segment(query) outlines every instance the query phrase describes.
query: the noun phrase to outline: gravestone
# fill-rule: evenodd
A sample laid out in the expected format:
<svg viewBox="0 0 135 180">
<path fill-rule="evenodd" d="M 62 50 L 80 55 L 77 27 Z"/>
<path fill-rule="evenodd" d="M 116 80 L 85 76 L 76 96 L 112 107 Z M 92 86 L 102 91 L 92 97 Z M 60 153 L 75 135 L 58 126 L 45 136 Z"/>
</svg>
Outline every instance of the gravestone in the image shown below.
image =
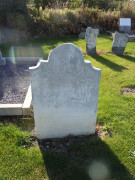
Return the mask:
<svg viewBox="0 0 135 180">
<path fill-rule="evenodd" d="M 70 43 L 66 43 L 59 46 L 52 50 L 48 57 L 48 61 L 41 60 L 35 67 L 31 67 L 29 68 L 31 80 L 32 94 L 32 101 L 34 112 L 35 125 L 36 129 L 36 134 L 39 139 L 63 137 L 69 135 L 86 135 L 95 133 L 96 121 L 98 102 L 99 84 L 100 82 L 101 70 L 93 67 L 89 61 L 84 61 L 84 56 L 80 49 L 76 46 Z"/>
<path fill-rule="evenodd" d="M 85 39 L 85 32 L 81 32 L 79 35 L 80 40 L 81 39 Z"/>
<path fill-rule="evenodd" d="M 99 34 L 99 29 L 93 29 L 90 27 L 89 26 L 86 30 L 85 38 L 86 44 L 86 50 L 87 54 L 92 55 L 96 54 L 96 47 L 97 37 Z"/>
<path fill-rule="evenodd" d="M 120 18 L 120 24 L 119 31 L 124 32 L 130 32 L 131 30 L 131 18 Z"/>
<path fill-rule="evenodd" d="M 124 33 L 115 32 L 112 46 L 112 52 L 115 54 L 122 55 L 123 54 L 128 41 L 128 34 Z"/>
<path fill-rule="evenodd" d="M 0 65 L 5 65 L 6 63 L 5 58 L 2 57 L 2 54 L 0 50 Z"/>
</svg>

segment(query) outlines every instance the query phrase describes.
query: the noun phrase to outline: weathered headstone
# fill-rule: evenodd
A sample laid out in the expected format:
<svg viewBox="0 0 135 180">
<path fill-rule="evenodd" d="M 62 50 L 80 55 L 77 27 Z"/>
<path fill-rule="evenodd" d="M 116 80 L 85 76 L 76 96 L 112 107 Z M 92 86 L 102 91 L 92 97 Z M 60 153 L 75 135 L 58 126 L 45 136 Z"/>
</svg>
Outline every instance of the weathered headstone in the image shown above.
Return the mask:
<svg viewBox="0 0 135 180">
<path fill-rule="evenodd" d="M 63 137 L 69 135 L 86 135 L 91 134 L 95 132 L 97 111 L 98 103 L 99 83 L 100 83 L 101 70 L 93 67 L 89 61 L 84 61 L 84 57 L 83 54 L 78 47 L 70 43 L 66 43 L 59 46 L 52 50 L 48 58 L 48 61 L 41 60 L 35 67 L 30 67 L 30 72 L 32 92 L 32 100 L 34 111 L 34 115 L 36 131 L 37 136 L 39 139 L 50 138 Z"/>
<path fill-rule="evenodd" d="M 5 58 L 2 57 L 2 54 L 0 50 L 0 65 L 5 65 L 6 63 Z"/>
<path fill-rule="evenodd" d="M 119 31 L 124 32 L 130 32 L 131 30 L 131 18 L 120 18 L 120 22 Z"/>
<path fill-rule="evenodd" d="M 112 52 L 115 54 L 122 55 L 123 54 L 128 41 L 128 34 L 124 33 L 115 32 L 115 33 L 112 46 Z"/>
<path fill-rule="evenodd" d="M 96 54 L 96 47 L 97 37 L 99 34 L 99 29 L 93 29 L 90 27 L 89 26 L 86 30 L 85 38 L 86 44 L 86 50 L 87 54 L 92 55 Z"/>
<path fill-rule="evenodd" d="M 85 32 L 81 32 L 79 35 L 80 40 L 81 39 L 85 39 Z"/>
</svg>

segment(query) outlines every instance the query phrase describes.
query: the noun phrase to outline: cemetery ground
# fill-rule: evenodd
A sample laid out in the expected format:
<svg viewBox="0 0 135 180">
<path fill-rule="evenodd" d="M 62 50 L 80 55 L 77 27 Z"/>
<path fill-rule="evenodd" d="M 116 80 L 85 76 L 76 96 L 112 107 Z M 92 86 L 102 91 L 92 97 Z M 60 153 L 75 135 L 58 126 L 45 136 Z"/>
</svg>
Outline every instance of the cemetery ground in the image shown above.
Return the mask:
<svg viewBox="0 0 135 180">
<path fill-rule="evenodd" d="M 102 69 L 101 79 L 99 91 L 99 100 L 97 118 L 97 129 L 95 135 L 74 137 L 70 136 L 66 138 L 62 139 L 46 140 L 41 142 L 36 140 L 34 129 L 34 122 L 33 117 L 0 117 L 0 179 L 39 179 L 62 180 L 77 179 L 75 180 L 89 179 L 89 169 L 95 161 L 104 165 L 107 169 L 109 173 L 108 180 L 130 180 L 135 179 L 135 42 L 129 42 L 125 50 L 125 54 L 121 56 L 118 56 L 111 53 L 112 37 L 105 35 L 99 35 L 97 42 L 97 55 L 93 56 L 86 55 L 86 47 L 85 40 L 74 36 L 59 38 L 38 39 L 30 41 L 16 43 L 13 49 L 15 56 L 37 56 L 47 58 L 50 51 L 57 46 L 65 42 L 70 42 L 78 46 L 84 54 L 84 60 L 90 60 L 94 67 Z M 0 47 L 3 54 L 3 56 L 9 56 L 11 44 L 7 44 Z M 99 167 L 95 167 L 95 174 L 99 171 Z"/>
</svg>

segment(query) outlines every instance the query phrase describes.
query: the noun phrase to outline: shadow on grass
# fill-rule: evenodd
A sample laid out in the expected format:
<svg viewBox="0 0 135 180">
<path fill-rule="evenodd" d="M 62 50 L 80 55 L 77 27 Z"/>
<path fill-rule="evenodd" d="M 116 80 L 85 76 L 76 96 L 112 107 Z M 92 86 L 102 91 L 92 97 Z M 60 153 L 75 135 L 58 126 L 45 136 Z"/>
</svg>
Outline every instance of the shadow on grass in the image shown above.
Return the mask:
<svg viewBox="0 0 135 180">
<path fill-rule="evenodd" d="M 49 175 L 49 180 L 81 180 L 83 179 L 88 180 L 90 179 L 89 174 L 89 168 L 92 167 L 93 163 L 96 162 L 101 164 L 101 168 L 102 170 L 102 166 L 105 166 L 109 174 L 107 179 L 103 177 L 103 179 L 108 180 L 133 180 L 132 176 L 124 166 L 113 152 L 105 142 L 98 138 L 90 138 L 85 141 L 77 143 L 73 143 L 73 144 L 67 147 L 67 150 L 65 150 L 61 153 L 62 152 L 51 152 L 51 149 L 47 150 L 43 148 L 43 144 L 41 141 L 39 144 L 42 154 L 44 160 L 44 164 L 47 171 L 48 177 Z M 100 171 L 99 167 L 95 167 L 94 169 L 96 174 Z M 59 146 L 63 146 L 62 145 L 59 141 Z M 54 141 L 54 145 L 55 147 L 55 143 Z M 49 148 L 50 144 L 48 144 Z"/>
<path fill-rule="evenodd" d="M 103 165 L 109 171 L 107 180 L 134 180 L 134 178 L 120 161 L 107 144 L 98 137 L 97 133 L 94 135 L 86 136 L 68 137 L 60 139 L 61 138 L 55 139 L 46 139 L 42 141 L 37 141 L 43 158 L 44 164 L 49 180 L 90 180 L 89 173 L 89 169 L 95 161 L 101 164 L 101 170 Z M 0 118 L 0 124 L 7 125 L 11 123 L 19 127 L 24 130 L 31 131 L 34 127 L 34 123 L 33 118 L 21 117 L 6 117 Z M 95 173 L 99 173 L 99 167 L 95 167 Z M 39 160 L 39 166 L 41 163 Z"/>
<path fill-rule="evenodd" d="M 117 56 L 127 60 L 133 62 L 135 62 L 135 57 L 134 57 L 127 55 L 117 55 Z"/>
<path fill-rule="evenodd" d="M 105 65 L 111 69 L 115 71 L 120 71 L 120 72 L 126 69 L 127 71 L 127 68 L 123 66 L 117 64 L 109 60 L 102 56 L 96 55 L 94 56 L 92 56 L 92 58 L 101 63 Z"/>
</svg>

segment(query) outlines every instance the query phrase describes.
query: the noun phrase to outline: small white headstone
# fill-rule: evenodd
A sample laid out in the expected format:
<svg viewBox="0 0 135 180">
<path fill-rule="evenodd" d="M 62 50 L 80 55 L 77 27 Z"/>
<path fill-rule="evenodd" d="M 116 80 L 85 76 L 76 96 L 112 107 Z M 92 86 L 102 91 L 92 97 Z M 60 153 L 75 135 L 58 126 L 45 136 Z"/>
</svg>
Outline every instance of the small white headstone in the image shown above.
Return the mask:
<svg viewBox="0 0 135 180">
<path fill-rule="evenodd" d="M 125 32 L 130 32 L 131 30 L 131 18 L 120 18 L 120 25 L 119 30 Z"/>
<path fill-rule="evenodd" d="M 81 32 L 79 35 L 80 40 L 81 39 L 85 39 L 85 32 Z"/>
<path fill-rule="evenodd" d="M 98 102 L 99 84 L 100 82 L 101 70 L 93 67 L 89 61 L 84 61 L 84 57 L 83 54 L 78 47 L 70 43 L 66 43 L 59 46 L 52 50 L 48 58 L 48 61 L 41 60 L 37 66 L 30 68 L 30 72 L 32 91 L 32 100 L 34 111 L 34 116 L 37 136 L 39 139 L 50 138 L 63 137 L 69 135 L 86 135 L 91 134 L 95 132 L 96 125 L 96 121 Z"/>
</svg>

